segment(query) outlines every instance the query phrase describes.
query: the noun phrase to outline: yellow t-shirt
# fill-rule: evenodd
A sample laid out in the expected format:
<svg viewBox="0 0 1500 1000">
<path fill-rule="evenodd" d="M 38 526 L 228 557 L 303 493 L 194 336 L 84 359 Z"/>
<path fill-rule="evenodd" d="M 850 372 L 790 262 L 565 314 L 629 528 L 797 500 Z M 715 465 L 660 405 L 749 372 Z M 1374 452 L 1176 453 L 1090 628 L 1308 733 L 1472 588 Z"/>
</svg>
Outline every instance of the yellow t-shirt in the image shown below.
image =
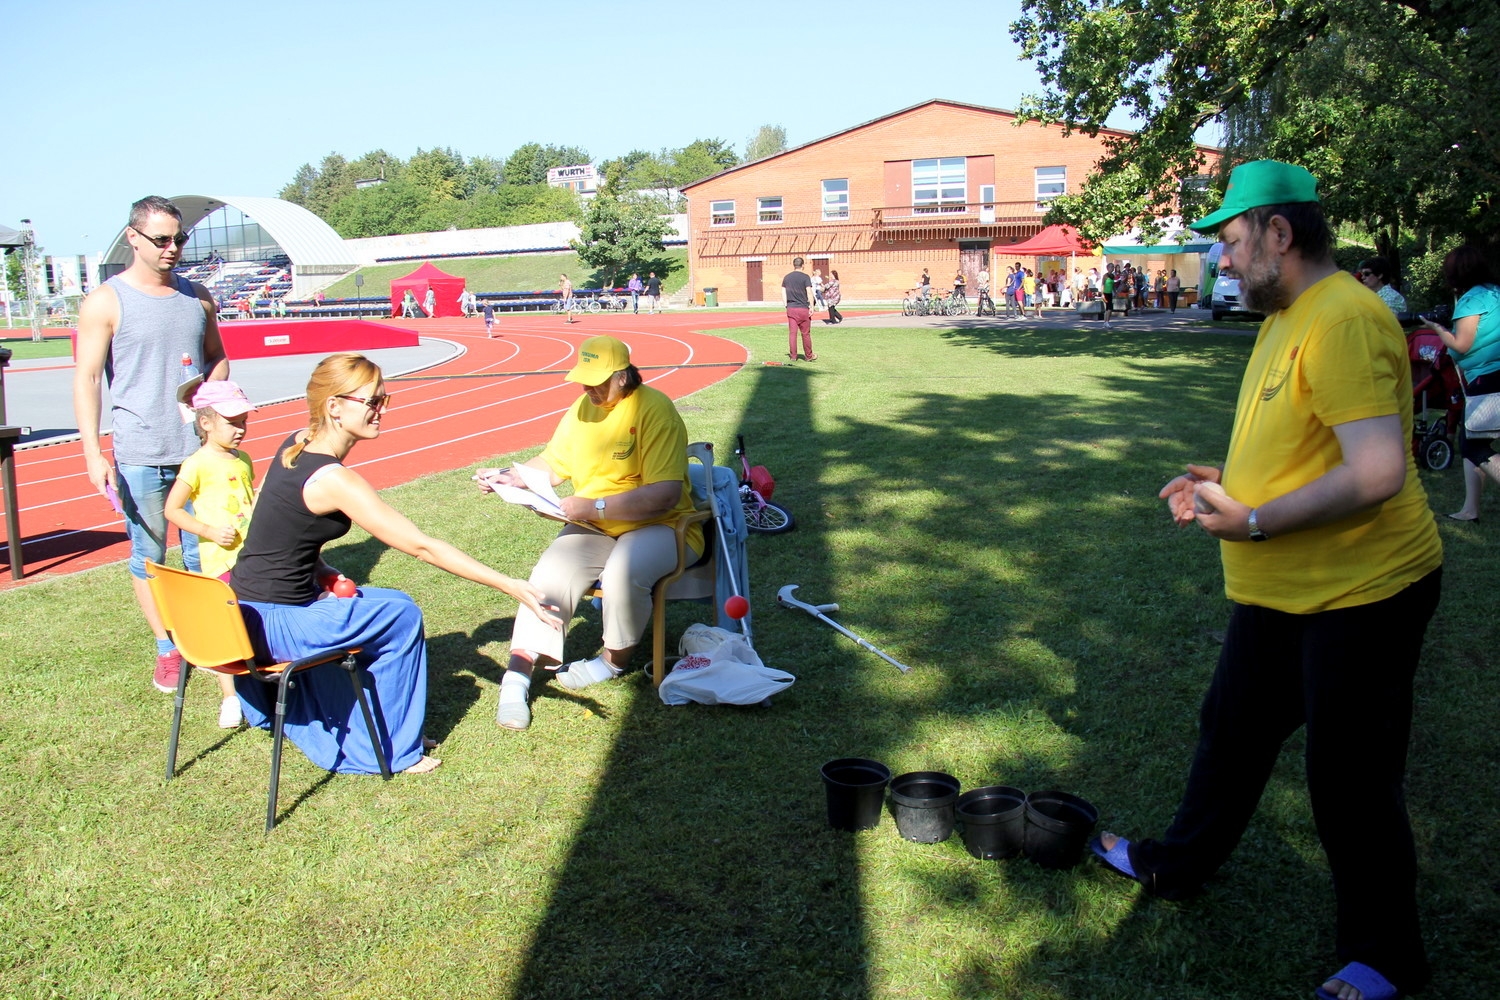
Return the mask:
<svg viewBox="0 0 1500 1000">
<path fill-rule="evenodd" d="M 1255 507 L 1313 481 L 1343 461 L 1334 426 L 1361 419 L 1400 414 L 1404 441 L 1413 433 L 1411 375 L 1404 336 L 1392 313 L 1347 272 L 1326 277 L 1302 293 L 1289 308 L 1272 314 L 1263 324 L 1243 378 L 1222 483 L 1229 496 Z M 1325 525 L 1257 542 L 1220 542 L 1227 595 L 1235 601 L 1293 613 L 1308 613 L 1367 604 L 1388 598 L 1441 566 L 1441 544 L 1411 450 L 1406 448 L 1407 474 L 1401 491 L 1385 503 Z"/>
<path fill-rule="evenodd" d="M 609 409 L 593 406 L 586 394 L 580 396 L 561 421 L 541 456 L 558 476 L 571 480 L 576 494 L 596 498 L 613 496 L 646 485 L 670 480 L 682 483 L 678 505 L 669 513 L 650 521 L 618 521 L 606 519 L 592 523 L 607 534 L 615 537 L 648 524 L 674 524 L 680 516 L 694 510 L 687 472 L 686 429 L 671 399 L 659 390 L 643 385 Z M 687 537 L 687 543 L 700 553 L 704 550 L 701 525 L 693 525 Z"/>
<path fill-rule="evenodd" d="M 233 567 L 244 542 L 253 510 L 253 466 L 243 450 L 230 457 L 217 450 L 205 447 L 194 453 L 180 467 L 177 478 L 188 485 L 195 516 L 208 525 L 234 527 L 237 533 L 233 546 L 226 548 L 200 537 L 199 551 L 202 573 L 218 577 Z"/>
</svg>

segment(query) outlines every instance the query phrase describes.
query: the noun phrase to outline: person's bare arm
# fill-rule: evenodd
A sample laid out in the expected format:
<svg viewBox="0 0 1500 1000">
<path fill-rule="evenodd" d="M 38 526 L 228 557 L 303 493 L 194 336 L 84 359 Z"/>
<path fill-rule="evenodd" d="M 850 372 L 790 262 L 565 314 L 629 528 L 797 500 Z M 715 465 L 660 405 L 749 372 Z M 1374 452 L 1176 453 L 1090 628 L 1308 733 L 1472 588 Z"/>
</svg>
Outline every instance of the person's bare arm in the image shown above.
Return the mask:
<svg viewBox="0 0 1500 1000">
<path fill-rule="evenodd" d="M 573 495 L 561 499 L 562 510 L 569 519 L 579 521 L 609 520 L 614 521 L 648 521 L 657 519 L 670 512 L 677 506 L 682 494 L 682 480 L 668 480 L 644 485 L 606 498 L 606 508 L 602 516 L 595 506 L 596 498 Z"/>
<path fill-rule="evenodd" d="M 185 480 L 178 478 L 173 484 L 164 505 L 164 514 L 167 520 L 182 530 L 196 535 L 201 539 L 212 542 L 224 548 L 232 546 L 237 536 L 237 530 L 230 526 L 216 526 L 200 520 L 186 511 L 186 505 L 191 499 L 191 488 Z"/>
<path fill-rule="evenodd" d="M 1460 353 L 1467 353 L 1473 346 L 1478 330 L 1480 316 L 1474 315 L 1461 318 L 1455 322 L 1451 331 L 1430 320 L 1423 320 L 1423 325 L 1436 333 L 1447 347 Z"/>
<path fill-rule="evenodd" d="M 100 441 L 99 426 L 102 407 L 101 392 L 107 358 L 119 318 L 119 302 L 112 287 L 102 286 L 85 298 L 80 307 L 77 327 L 75 371 L 73 383 L 73 401 L 88 477 L 94 489 L 104 495 L 107 486 L 114 486 L 115 474 L 112 464 L 103 457 Z"/>
<path fill-rule="evenodd" d="M 449 543 L 426 535 L 407 518 L 386 504 L 361 476 L 348 468 L 335 468 L 304 487 L 303 498 L 312 513 L 326 514 L 338 509 L 381 542 L 452 574 L 504 592 L 532 611 L 540 620 L 560 629 L 563 622 L 554 614 L 556 608 L 542 603 L 542 593 L 529 582 L 504 575 L 483 564 Z"/>
<path fill-rule="evenodd" d="M 1405 482 L 1408 442 L 1403 440 L 1400 416 L 1395 414 L 1352 421 L 1332 427 L 1342 451 L 1342 463 L 1303 486 L 1257 506 L 1258 527 L 1271 539 L 1332 522 L 1378 505 L 1398 494 Z M 1226 540 L 1247 540 L 1249 506 L 1229 497 L 1219 486 L 1205 483 L 1195 486 L 1195 497 L 1211 509 L 1198 511 L 1193 518 L 1210 534 Z"/>
<path fill-rule="evenodd" d="M 229 362 L 224 349 L 217 321 L 217 306 L 210 292 L 203 286 L 194 283 L 193 287 L 204 308 L 206 319 L 204 335 L 203 362 L 207 380 L 223 380 L 229 377 Z"/>
</svg>

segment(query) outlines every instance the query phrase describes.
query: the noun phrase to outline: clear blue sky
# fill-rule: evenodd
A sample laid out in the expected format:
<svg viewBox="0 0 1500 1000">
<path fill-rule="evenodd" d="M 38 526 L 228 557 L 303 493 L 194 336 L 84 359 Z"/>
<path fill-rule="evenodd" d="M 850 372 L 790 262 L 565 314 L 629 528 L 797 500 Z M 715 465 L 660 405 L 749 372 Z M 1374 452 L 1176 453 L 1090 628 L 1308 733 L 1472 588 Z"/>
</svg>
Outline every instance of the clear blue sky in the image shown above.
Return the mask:
<svg viewBox="0 0 1500 1000">
<path fill-rule="evenodd" d="M 316 164 L 331 151 L 352 158 L 379 147 L 405 159 L 420 147 L 447 146 L 467 156 L 504 157 L 524 142 L 580 145 L 599 160 L 639 149 L 677 148 L 699 138 L 722 138 L 740 151 L 760 124 L 781 124 L 793 146 L 935 97 L 1010 108 L 1040 83 L 1008 36 L 1020 0 L 949 9 L 946 18 L 908 0 L 808 3 L 774 0 L 749 5 L 651 0 L 640 4 L 447 0 L 441 3 L 317 0 L 198 4 L 0 0 L 0 50 L 11 69 L 0 81 L 6 140 L 0 156 L 0 223 L 16 228 L 28 217 L 49 254 L 100 251 L 124 223 L 129 204 L 144 194 L 274 196 L 304 162 Z"/>
</svg>

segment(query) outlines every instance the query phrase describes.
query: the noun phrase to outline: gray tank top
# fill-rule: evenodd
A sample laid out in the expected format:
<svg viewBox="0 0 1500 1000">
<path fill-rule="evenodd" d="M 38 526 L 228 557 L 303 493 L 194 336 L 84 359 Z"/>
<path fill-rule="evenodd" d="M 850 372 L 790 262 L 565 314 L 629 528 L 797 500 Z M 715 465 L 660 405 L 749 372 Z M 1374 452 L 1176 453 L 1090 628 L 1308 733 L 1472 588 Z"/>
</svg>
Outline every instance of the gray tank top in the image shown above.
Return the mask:
<svg viewBox="0 0 1500 1000">
<path fill-rule="evenodd" d="M 176 276 L 177 293 L 159 297 L 137 291 L 116 276 L 106 282 L 114 291 L 119 304 L 119 320 L 106 363 L 106 375 L 112 399 L 112 448 L 117 465 L 177 466 L 200 447 L 194 428 L 181 420 L 175 393 L 185 375 L 203 372 L 204 338 L 207 320 L 204 308 L 188 281 Z M 183 355 L 190 357 L 191 369 L 183 367 Z"/>
</svg>

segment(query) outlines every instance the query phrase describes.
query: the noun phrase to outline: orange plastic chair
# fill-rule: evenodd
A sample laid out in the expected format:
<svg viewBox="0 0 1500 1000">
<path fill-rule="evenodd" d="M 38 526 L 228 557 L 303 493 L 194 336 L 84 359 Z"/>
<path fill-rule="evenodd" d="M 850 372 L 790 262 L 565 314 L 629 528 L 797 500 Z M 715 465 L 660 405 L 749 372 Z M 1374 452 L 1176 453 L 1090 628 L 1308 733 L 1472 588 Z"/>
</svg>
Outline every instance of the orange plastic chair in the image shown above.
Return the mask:
<svg viewBox="0 0 1500 1000">
<path fill-rule="evenodd" d="M 371 737 L 383 779 L 392 778 L 362 681 L 363 672 L 353 657 L 360 649 L 330 649 L 289 662 L 258 664 L 235 594 L 227 584 L 216 578 L 146 562 L 147 581 L 158 613 L 184 659 L 176 690 L 166 769 L 166 781 L 174 778 L 185 692 L 192 667 L 235 676 L 247 676 L 277 688 L 271 764 L 265 829 L 269 833 L 275 825 L 284 724 L 288 691 L 295 687 L 293 675 L 319 666 L 336 663 L 347 672 Z"/>
</svg>

